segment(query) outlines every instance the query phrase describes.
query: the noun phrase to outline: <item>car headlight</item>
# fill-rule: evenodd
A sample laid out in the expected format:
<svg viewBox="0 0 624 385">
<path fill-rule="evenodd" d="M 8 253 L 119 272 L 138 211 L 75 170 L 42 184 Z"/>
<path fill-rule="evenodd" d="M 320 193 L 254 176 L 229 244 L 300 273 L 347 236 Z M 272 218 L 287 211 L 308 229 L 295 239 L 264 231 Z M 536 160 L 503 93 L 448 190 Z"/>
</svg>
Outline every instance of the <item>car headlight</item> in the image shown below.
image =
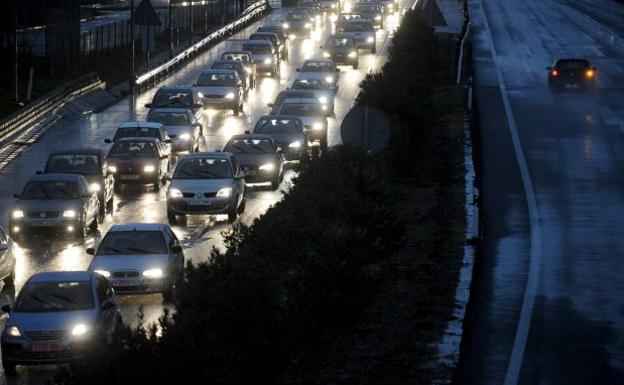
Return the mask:
<svg viewBox="0 0 624 385">
<path fill-rule="evenodd" d="M 216 195 L 217 197 L 226 198 L 231 196 L 232 194 L 232 188 L 228 187 L 229 188 L 223 188 L 218 191 Z"/>
<path fill-rule="evenodd" d="M 251 68 L 247 67 L 244 69 L 248 72 L 247 73 L 251 74 L 253 72 Z"/>
<path fill-rule="evenodd" d="M 287 29 L 291 27 L 290 26 L 289 23 L 283 23 L 282 26 L 283 29 Z"/>
<path fill-rule="evenodd" d="M 92 183 L 91 183 L 89 187 L 92 192 L 99 192 L 101 189 L 101 187 L 99 183 L 94 183 L 96 182 Z"/>
<path fill-rule="evenodd" d="M 380 19 L 381 21 L 381 17 L 382 16 L 379 15 L 375 16 L 375 20 L 379 21 Z"/>
<path fill-rule="evenodd" d="M 23 218 L 24 216 L 24 212 L 21 210 L 14 210 L 13 213 L 13 218 L 18 219 Z"/>
<path fill-rule="evenodd" d="M 71 331 L 72 336 L 77 337 L 85 335 L 90 329 L 91 328 L 86 325 L 81 323 L 80 324 L 76 324 L 72 329 L 72 333 Z"/>
<path fill-rule="evenodd" d="M 353 58 L 355 58 L 357 56 L 357 52 L 355 51 L 353 51 L 349 53 L 348 56 L 348 57 Z"/>
<path fill-rule="evenodd" d="M 112 165 L 109 165 L 108 168 L 109 171 L 113 173 L 116 173 L 117 171 L 117 170 L 116 166 Z"/>
<path fill-rule="evenodd" d="M 300 148 L 301 146 L 301 142 L 299 141 L 294 141 L 296 142 L 292 142 L 289 144 L 289 148 Z"/>
<path fill-rule="evenodd" d="M 175 188 L 171 188 L 169 191 L 169 197 L 172 198 L 179 198 L 183 197 L 183 195 L 181 191 L 179 189 Z"/>
<path fill-rule="evenodd" d="M 229 99 L 230 100 L 234 99 L 235 96 L 233 92 L 230 92 L 225 95 L 225 99 Z"/>
<path fill-rule="evenodd" d="M 328 83 L 332 83 L 334 82 L 334 78 L 330 76 L 327 76 L 325 79 L 326 82 Z"/>
<path fill-rule="evenodd" d="M 305 23 L 304 26 L 304 28 L 310 28 L 310 23 Z"/>
<path fill-rule="evenodd" d="M 328 100 L 326 96 L 322 96 L 318 98 L 319 102 L 322 104 L 327 104 Z"/>
<path fill-rule="evenodd" d="M 18 327 L 14 326 L 12 326 L 7 328 L 6 327 L 5 332 L 6 334 L 12 337 L 21 337 L 21 334 Z"/>
<path fill-rule="evenodd" d="M 181 140 L 187 141 L 191 139 L 191 135 L 188 133 L 184 133 L 180 134 L 178 138 Z"/>
<path fill-rule="evenodd" d="M 197 93 L 199 98 L 203 98 L 204 97 L 203 93 L 198 91 L 198 93 Z"/>
<path fill-rule="evenodd" d="M 268 58 L 264 60 L 264 64 L 268 64 L 267 65 L 272 63 L 272 59 Z"/>
<path fill-rule="evenodd" d="M 75 218 L 76 216 L 76 212 L 73 210 L 65 210 L 63 213 L 63 217 L 66 218 Z"/>
<path fill-rule="evenodd" d="M 149 173 L 151 173 L 155 171 L 155 166 L 153 165 L 148 165 L 144 166 L 144 172 Z"/>
<path fill-rule="evenodd" d="M 366 41 L 369 43 L 370 43 L 374 42 L 374 38 L 372 37 L 368 37 Z"/>
<path fill-rule="evenodd" d="M 110 273 L 109 271 L 103 270 L 94 270 L 94 272 L 101 275 L 106 278 L 109 278 L 111 274 Z"/>
<path fill-rule="evenodd" d="M 151 269 L 143 271 L 143 276 L 147 278 L 162 278 L 163 276 L 163 270 L 158 268 L 154 269 Z"/>
<path fill-rule="evenodd" d="M 315 130 L 322 130 L 323 128 L 323 124 L 319 122 L 315 122 L 317 123 L 314 123 L 312 127 L 314 131 Z"/>
<path fill-rule="evenodd" d="M 327 105 L 325 104 L 324 103 L 321 107 L 322 111 L 327 111 Z"/>
<path fill-rule="evenodd" d="M 332 55 L 329 53 L 330 52 L 325 51 L 323 53 L 323 57 L 328 58 Z"/>
<path fill-rule="evenodd" d="M 259 168 L 259 170 L 263 171 L 267 171 L 269 172 L 274 170 L 275 169 L 275 165 L 272 163 L 268 163 L 261 165 Z"/>
</svg>

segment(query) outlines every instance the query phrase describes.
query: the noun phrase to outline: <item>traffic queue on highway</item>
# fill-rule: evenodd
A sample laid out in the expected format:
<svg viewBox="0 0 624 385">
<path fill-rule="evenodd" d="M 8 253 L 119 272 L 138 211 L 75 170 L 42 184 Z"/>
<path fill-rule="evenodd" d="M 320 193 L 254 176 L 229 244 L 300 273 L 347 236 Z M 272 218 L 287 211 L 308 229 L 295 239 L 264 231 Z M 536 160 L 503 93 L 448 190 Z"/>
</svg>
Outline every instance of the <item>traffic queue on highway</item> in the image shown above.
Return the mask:
<svg viewBox="0 0 624 385">
<path fill-rule="evenodd" d="M 161 87 L 145 107 L 149 109 L 146 121 L 132 121 L 121 124 L 112 138 L 105 140 L 107 148 L 84 148 L 64 149 L 50 153 L 44 168 L 31 177 L 19 192 L 9 213 L 8 234 L 0 227 L 0 279 L 11 284 L 15 276 L 14 241 L 27 241 L 29 235 L 47 230 L 69 237 L 83 238 L 97 229 L 107 215 L 114 215 L 116 197 L 123 197 L 126 184 L 151 186 L 156 192 L 166 187 L 166 207 L 168 223 L 133 223 L 113 225 L 103 237 L 98 246 L 85 251 L 93 257 L 87 271 L 37 273 L 28 279 L 19 292 L 13 304 L 1 307 L 9 316 L 1 336 L 2 364 L 7 375 L 15 374 L 16 365 L 61 363 L 77 358 L 111 341 L 114 332 L 122 322 L 115 295 L 123 293 L 162 293 L 165 299 L 171 298 L 176 285 L 184 276 L 185 258 L 181 243 L 169 225 L 184 224 L 188 215 L 224 215 L 233 223 L 245 209 L 247 185 L 261 183 L 274 190 L 279 188 L 287 162 L 304 163 L 312 154 L 325 152 L 328 145 L 328 119 L 334 115 L 334 100 L 340 85 L 340 64 L 358 68 L 359 50 L 377 51 L 376 30 L 383 27 L 383 15 L 399 8 L 394 0 L 366 0 L 352 6 L 333 0 L 319 2 L 308 2 L 290 10 L 280 25 L 262 25 L 235 49 L 226 51 L 202 72 L 194 84 Z M 221 151 L 199 152 L 200 139 L 208 130 L 202 123 L 205 110 L 223 110 L 236 116 L 244 112 L 246 94 L 256 87 L 260 76 L 280 78 L 280 63 L 289 58 L 289 40 L 298 36 L 309 37 L 313 28 L 328 20 L 336 23 L 335 32 L 324 43 L 320 57 L 306 60 L 289 88 L 280 92 L 270 106 L 270 113 L 260 117 L 248 132 L 232 136 Z"/>
</svg>

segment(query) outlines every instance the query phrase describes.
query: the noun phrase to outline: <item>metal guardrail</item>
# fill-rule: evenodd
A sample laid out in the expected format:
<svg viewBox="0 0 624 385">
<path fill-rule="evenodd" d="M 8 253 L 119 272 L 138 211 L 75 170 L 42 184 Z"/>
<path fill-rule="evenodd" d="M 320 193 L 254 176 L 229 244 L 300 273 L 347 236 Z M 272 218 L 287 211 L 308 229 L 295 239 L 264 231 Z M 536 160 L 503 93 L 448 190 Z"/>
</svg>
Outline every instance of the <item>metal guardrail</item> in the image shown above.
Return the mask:
<svg viewBox="0 0 624 385">
<path fill-rule="evenodd" d="M 47 114 L 53 111 L 59 107 L 65 102 L 88 91 L 92 90 L 101 86 L 102 82 L 95 73 L 92 73 L 67 83 L 53 90 L 5 118 L 0 121 L 0 145 L 4 145 L 8 142 L 15 136 L 34 124 Z"/>
<path fill-rule="evenodd" d="M 461 84 L 462 80 L 464 56 L 464 50 L 465 42 L 467 38 L 470 34 L 471 21 L 470 14 L 468 6 L 467 1 L 464 1 L 464 13 L 465 17 L 464 28 L 462 28 L 463 35 L 461 40 L 460 47 L 459 55 L 457 65 L 457 69 L 456 84 Z"/>
<path fill-rule="evenodd" d="M 236 20 L 214 31 L 204 38 L 183 51 L 170 60 L 136 77 L 134 86 L 139 89 L 149 84 L 154 85 L 158 80 L 167 76 L 170 72 L 175 70 L 180 65 L 184 63 L 207 47 L 209 44 L 228 36 L 260 15 L 270 8 L 267 0 L 260 0 L 253 4 L 242 12 Z"/>
</svg>

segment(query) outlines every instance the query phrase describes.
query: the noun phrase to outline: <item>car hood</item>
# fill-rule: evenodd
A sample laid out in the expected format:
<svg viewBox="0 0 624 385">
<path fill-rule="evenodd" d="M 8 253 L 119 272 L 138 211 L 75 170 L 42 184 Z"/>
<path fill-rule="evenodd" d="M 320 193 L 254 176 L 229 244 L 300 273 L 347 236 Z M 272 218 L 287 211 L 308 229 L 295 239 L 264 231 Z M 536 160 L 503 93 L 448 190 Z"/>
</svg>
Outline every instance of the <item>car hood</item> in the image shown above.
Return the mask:
<svg viewBox="0 0 624 385">
<path fill-rule="evenodd" d="M 315 95 L 318 98 L 322 97 L 322 96 L 326 98 L 328 102 L 332 100 L 334 98 L 334 94 L 333 90 L 311 90 Z"/>
<path fill-rule="evenodd" d="M 14 205 L 13 209 L 19 209 L 25 211 L 62 211 L 72 209 L 78 212 L 82 211 L 82 202 L 78 199 L 74 199 L 70 200 L 20 200 Z"/>
<path fill-rule="evenodd" d="M 192 133 L 193 130 L 191 126 L 186 125 L 182 126 L 174 126 L 166 125 L 168 126 L 163 126 L 168 135 L 173 135 L 177 136 L 183 133 Z"/>
<path fill-rule="evenodd" d="M 220 189 L 233 186 L 233 179 L 228 178 L 226 179 L 172 179 L 171 181 L 170 188 L 176 188 L 182 191 L 191 192 L 218 192 Z"/>
<path fill-rule="evenodd" d="M 89 325 L 94 325 L 97 317 L 97 312 L 95 308 L 86 310 L 61 312 L 46 312 L 36 313 L 12 312 L 6 325 L 9 326 L 17 326 L 21 332 L 37 331 L 67 330 L 68 332 L 78 323 L 83 323 Z"/>
<path fill-rule="evenodd" d="M 241 166 L 251 166 L 262 165 L 262 164 L 275 162 L 275 154 L 269 154 L 236 154 L 236 158 Z"/>
<path fill-rule="evenodd" d="M 230 92 L 232 92 L 236 94 L 237 88 L 236 86 L 199 86 L 198 84 L 197 89 L 205 95 L 225 95 Z"/>
<path fill-rule="evenodd" d="M 89 267 L 89 271 L 100 270 L 112 271 L 125 270 L 136 270 L 141 271 L 156 268 L 167 269 L 169 265 L 168 254 L 153 254 L 101 255 L 96 254 Z"/>
</svg>

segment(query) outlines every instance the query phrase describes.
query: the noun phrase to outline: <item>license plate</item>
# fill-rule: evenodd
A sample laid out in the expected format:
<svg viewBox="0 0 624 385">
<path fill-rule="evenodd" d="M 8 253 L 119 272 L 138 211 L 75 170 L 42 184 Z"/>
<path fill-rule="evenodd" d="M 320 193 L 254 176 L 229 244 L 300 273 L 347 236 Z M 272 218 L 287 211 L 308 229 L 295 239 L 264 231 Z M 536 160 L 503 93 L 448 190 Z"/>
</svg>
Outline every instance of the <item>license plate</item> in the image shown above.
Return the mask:
<svg viewBox="0 0 624 385">
<path fill-rule="evenodd" d="M 29 224 L 33 226 L 53 226 L 55 221 L 43 219 L 38 219 L 36 220 L 31 220 Z"/>
<path fill-rule="evenodd" d="M 197 206 L 198 205 L 210 205 L 210 201 L 201 199 L 192 199 L 189 201 L 189 205 Z"/>
<path fill-rule="evenodd" d="M 135 280 L 125 279 L 116 279 L 112 281 L 113 286 L 121 287 L 138 286 L 139 284 L 140 283 Z"/>
<path fill-rule="evenodd" d="M 121 180 L 137 180 L 139 179 L 139 175 L 122 175 L 120 176 Z"/>
<path fill-rule="evenodd" d="M 49 341 L 37 341 L 32 343 L 32 351 L 35 352 L 54 352 L 62 350 L 62 346 L 59 342 Z"/>
</svg>

